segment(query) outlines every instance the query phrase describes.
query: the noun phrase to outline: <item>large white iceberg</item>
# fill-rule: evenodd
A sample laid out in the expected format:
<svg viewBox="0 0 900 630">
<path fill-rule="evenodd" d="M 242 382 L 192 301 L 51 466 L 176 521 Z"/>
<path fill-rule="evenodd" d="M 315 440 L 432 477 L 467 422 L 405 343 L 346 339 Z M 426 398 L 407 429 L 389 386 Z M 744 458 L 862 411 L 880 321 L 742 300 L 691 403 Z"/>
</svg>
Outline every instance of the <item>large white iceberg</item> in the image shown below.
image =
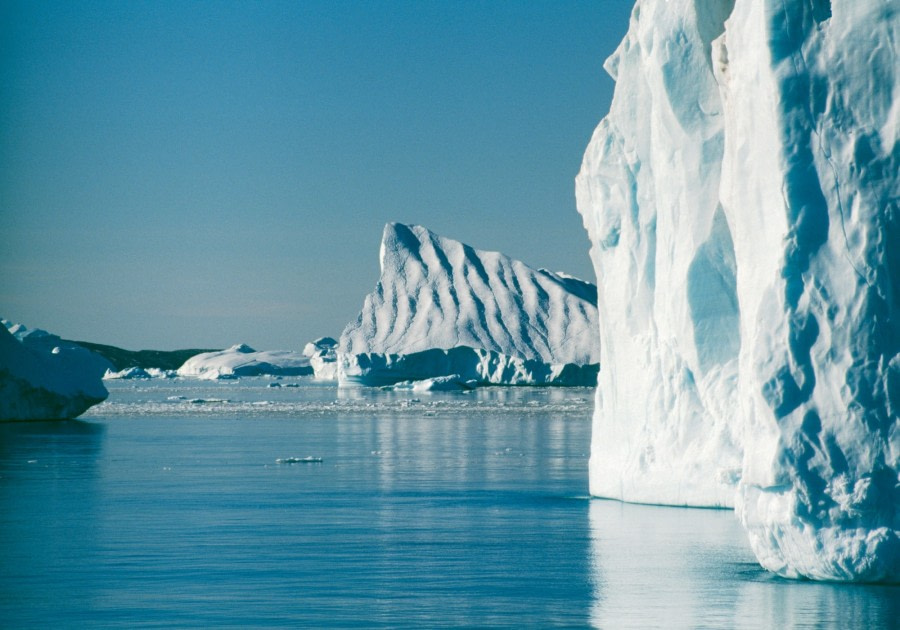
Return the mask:
<svg viewBox="0 0 900 630">
<path fill-rule="evenodd" d="M 584 384 L 594 384 L 599 354 L 595 285 L 562 274 L 536 269 L 497 252 L 480 251 L 454 240 L 437 235 L 420 226 L 391 223 L 385 227 L 380 252 L 381 277 L 374 291 L 366 297 L 360 315 L 342 331 L 338 349 L 338 376 L 340 381 L 378 384 L 456 374 L 467 380 L 474 379 L 484 382 L 508 382 L 503 373 L 517 374 L 516 383 L 555 383 L 552 375 L 567 370 L 584 372 Z"/>
<path fill-rule="evenodd" d="M 313 373 L 309 358 L 301 353 L 292 351 L 257 351 L 244 344 L 237 344 L 225 350 L 198 354 L 186 361 L 177 371 L 178 376 L 196 378 L 207 380 L 230 379 L 245 376 L 273 375 L 284 376 L 308 375 Z"/>
<path fill-rule="evenodd" d="M 900 394 L 900 88 L 898 81 L 900 16 L 892 3 L 858 0 L 811 1 L 791 0 L 645 0 L 636 3 L 627 36 L 605 67 L 617 82 L 612 108 L 593 135 L 576 182 L 577 202 L 593 244 L 591 252 L 600 285 L 601 359 L 590 463 L 591 494 L 630 501 L 697 506 L 735 506 L 762 566 L 785 576 L 832 580 L 900 580 L 900 487 L 898 481 Z"/>
<path fill-rule="evenodd" d="M 106 399 L 108 394 L 102 382 L 102 376 L 111 364 L 92 352 L 74 345 L 62 343 L 59 337 L 38 329 L 30 330 L 21 325 L 2 320 L 0 328 L 0 420 L 41 420 L 74 418 L 92 406 Z"/>
</svg>

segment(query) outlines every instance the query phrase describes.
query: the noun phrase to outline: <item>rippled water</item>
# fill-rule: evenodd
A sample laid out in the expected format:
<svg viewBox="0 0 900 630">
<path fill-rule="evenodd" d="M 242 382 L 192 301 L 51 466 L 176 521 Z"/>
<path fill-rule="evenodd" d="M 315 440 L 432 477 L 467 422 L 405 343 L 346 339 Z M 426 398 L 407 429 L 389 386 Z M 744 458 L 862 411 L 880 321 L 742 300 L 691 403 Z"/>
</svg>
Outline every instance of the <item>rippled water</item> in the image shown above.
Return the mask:
<svg viewBox="0 0 900 630">
<path fill-rule="evenodd" d="M 827 585 L 779 580 L 757 568 L 731 512 L 647 507 L 586 499 L 591 392 L 583 389 L 492 388 L 466 394 L 416 394 L 361 390 L 341 391 L 305 380 L 248 379 L 230 383 L 167 381 L 110 383 L 111 399 L 76 422 L 0 424 L 0 627 L 272 626 L 277 627 L 589 626 L 604 627 L 890 627 L 900 614 L 900 590 L 892 587 Z M 276 463 L 310 457 L 322 462 Z"/>
</svg>

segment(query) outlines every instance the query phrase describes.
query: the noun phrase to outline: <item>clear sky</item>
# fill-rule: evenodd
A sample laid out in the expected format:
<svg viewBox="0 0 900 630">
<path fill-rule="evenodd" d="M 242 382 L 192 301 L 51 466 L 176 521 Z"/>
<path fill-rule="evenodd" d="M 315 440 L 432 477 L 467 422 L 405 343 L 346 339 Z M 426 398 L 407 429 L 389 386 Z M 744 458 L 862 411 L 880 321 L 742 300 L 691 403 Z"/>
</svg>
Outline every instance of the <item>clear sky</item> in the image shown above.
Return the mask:
<svg viewBox="0 0 900 630">
<path fill-rule="evenodd" d="M 592 132 L 609 107 L 613 85 L 601 65 L 625 34 L 632 0 L 492 2 L 293 2 L 85 1 L 41 2 L 5 0 L 0 11 L 0 316 L 71 338 L 130 348 L 224 347 L 242 341 L 260 349 L 300 349 L 310 338 L 339 334 L 377 282 L 379 238 L 386 221 L 417 223 L 481 249 L 501 251 L 525 262 L 593 280 L 588 241 L 575 207 L 573 180 Z"/>
</svg>

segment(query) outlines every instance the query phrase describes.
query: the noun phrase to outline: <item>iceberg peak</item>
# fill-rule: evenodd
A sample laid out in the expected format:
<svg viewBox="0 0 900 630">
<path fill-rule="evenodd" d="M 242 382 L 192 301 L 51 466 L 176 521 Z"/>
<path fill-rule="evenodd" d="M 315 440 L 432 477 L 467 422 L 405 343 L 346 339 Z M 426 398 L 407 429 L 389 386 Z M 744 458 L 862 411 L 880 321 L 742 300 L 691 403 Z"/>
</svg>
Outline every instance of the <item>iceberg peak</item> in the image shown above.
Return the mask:
<svg viewBox="0 0 900 630">
<path fill-rule="evenodd" d="M 596 315 L 596 288 L 591 283 L 533 268 L 498 252 L 484 251 L 434 233 L 422 226 L 390 223 L 385 226 L 380 249 L 381 276 L 375 290 L 366 297 L 359 317 L 345 328 L 338 345 L 342 354 L 408 354 L 434 349 L 449 349 L 462 346 L 496 352 L 510 357 L 554 363 L 594 364 L 599 360 Z"/>
</svg>

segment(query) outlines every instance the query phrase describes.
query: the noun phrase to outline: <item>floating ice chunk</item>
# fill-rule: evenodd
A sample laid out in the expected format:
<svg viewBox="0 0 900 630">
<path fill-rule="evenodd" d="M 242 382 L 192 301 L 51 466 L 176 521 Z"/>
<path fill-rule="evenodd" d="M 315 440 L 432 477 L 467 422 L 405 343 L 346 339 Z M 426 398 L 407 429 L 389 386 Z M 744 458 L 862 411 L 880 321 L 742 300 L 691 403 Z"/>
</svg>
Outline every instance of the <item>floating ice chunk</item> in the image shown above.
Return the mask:
<svg viewBox="0 0 900 630">
<path fill-rule="evenodd" d="M 214 380 L 232 379 L 244 376 L 278 375 L 293 376 L 312 374 L 309 358 L 299 353 L 291 351 L 257 351 L 244 344 L 239 344 L 222 351 L 198 354 L 187 361 L 177 370 L 178 376 Z"/>
<path fill-rule="evenodd" d="M 107 370 L 103 377 L 104 380 L 129 379 L 148 379 L 152 377 L 149 371 L 139 367 L 131 367 L 120 371 Z"/>
<path fill-rule="evenodd" d="M 468 391 L 474 389 L 479 383 L 475 380 L 466 380 L 457 374 L 431 378 L 415 381 L 403 381 L 387 387 L 391 390 L 424 392 L 433 391 Z"/>
<path fill-rule="evenodd" d="M 338 342 L 330 337 L 323 337 L 306 344 L 303 351 L 304 356 L 308 357 L 316 378 L 322 380 L 337 380 L 337 348 Z"/>
<path fill-rule="evenodd" d="M 279 458 L 274 461 L 279 464 L 313 463 L 322 463 L 324 460 L 320 457 L 316 457 L 309 456 L 305 457 L 295 457 Z"/>
<path fill-rule="evenodd" d="M 178 375 L 176 370 L 172 370 L 156 368 L 146 368 L 145 370 L 148 375 L 152 378 L 174 378 Z"/>
</svg>

